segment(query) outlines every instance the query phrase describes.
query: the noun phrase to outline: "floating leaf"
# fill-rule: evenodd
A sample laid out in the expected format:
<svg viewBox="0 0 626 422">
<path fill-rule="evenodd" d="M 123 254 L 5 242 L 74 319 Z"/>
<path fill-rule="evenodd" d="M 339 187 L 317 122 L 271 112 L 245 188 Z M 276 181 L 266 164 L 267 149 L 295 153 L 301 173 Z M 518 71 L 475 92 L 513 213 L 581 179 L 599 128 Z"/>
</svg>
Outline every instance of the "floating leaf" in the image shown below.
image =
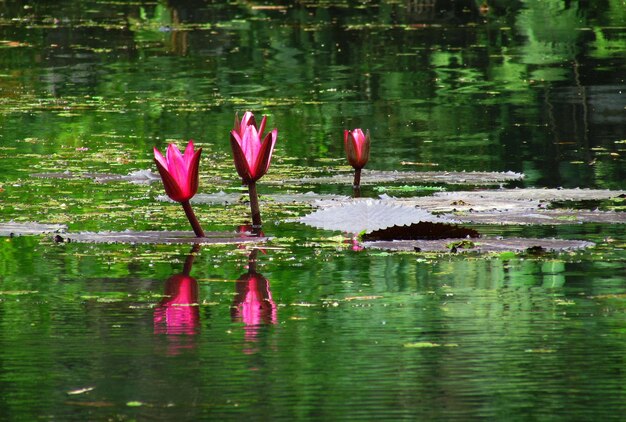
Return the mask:
<svg viewBox="0 0 626 422">
<path fill-rule="evenodd" d="M 380 229 L 390 227 L 395 225 L 399 226 L 422 222 L 445 223 L 451 221 L 444 218 L 438 217 L 424 210 L 416 208 L 390 204 L 380 200 L 365 200 L 352 202 L 319 210 L 300 218 L 299 222 L 315 227 L 328 230 L 338 230 L 353 233 L 369 232 Z"/>
<path fill-rule="evenodd" d="M 510 210 L 531 210 L 538 209 L 541 205 L 540 201 L 532 200 L 521 200 L 490 198 L 477 196 L 470 192 L 455 192 L 454 195 L 436 194 L 432 196 L 405 198 L 393 198 L 383 194 L 380 198 L 391 203 L 401 205 L 418 207 L 426 209 L 433 212 L 485 211 Z M 321 206 L 326 205 L 322 202 Z"/>
<path fill-rule="evenodd" d="M 65 394 L 72 395 L 77 395 L 86 393 L 94 390 L 96 388 L 94 387 L 85 387 L 87 388 L 83 388 L 69 391 Z"/>
<path fill-rule="evenodd" d="M 371 248 L 398 251 L 431 252 L 475 252 L 482 253 L 511 251 L 522 252 L 527 251 L 531 252 L 550 251 L 565 251 L 588 248 L 595 245 L 591 242 L 575 240 L 549 239 L 519 238 L 508 238 L 504 239 L 490 238 L 481 238 L 474 241 L 459 246 L 454 239 L 422 240 L 405 240 L 383 241 L 363 242 L 362 246 L 366 248 Z"/>
<path fill-rule="evenodd" d="M 573 201 L 591 201 L 616 198 L 624 194 L 622 191 L 583 189 L 542 189 L 531 188 L 527 189 L 506 189 L 452 192 L 438 192 L 431 196 L 406 198 L 394 198 L 383 194 L 381 198 L 398 205 L 417 206 L 435 212 L 480 211 L 515 210 L 529 210 L 541 208 L 542 202 Z M 320 206 L 327 205 L 321 202 Z"/>
<path fill-rule="evenodd" d="M 324 200 L 345 201 L 350 200 L 349 196 L 325 194 L 319 194 L 312 192 L 307 193 L 277 194 L 260 195 L 258 199 L 262 202 L 289 203 L 313 203 Z M 222 191 L 212 194 L 197 194 L 189 201 L 193 204 L 228 204 L 237 203 L 248 200 L 248 195 L 241 193 L 227 193 Z M 160 201 L 173 202 L 170 198 L 165 195 L 159 195 L 156 199 Z"/>
<path fill-rule="evenodd" d="M 412 343 L 406 343 L 405 342 L 404 347 L 409 348 L 430 348 L 439 347 L 442 345 L 441 344 L 429 342 L 414 342 Z"/>
<path fill-rule="evenodd" d="M 452 184 L 485 185 L 496 184 L 504 182 L 515 181 L 523 179 L 524 175 L 520 173 L 510 172 L 433 172 L 387 171 L 363 170 L 361 177 L 361 185 L 402 182 L 409 183 L 441 183 Z M 353 181 L 353 173 L 346 173 L 325 177 L 309 177 L 298 179 L 292 179 L 284 181 L 284 183 L 301 184 L 342 184 L 351 185 Z"/>
<path fill-rule="evenodd" d="M 12 291 L 0 291 L 0 296 L 2 295 L 19 296 L 24 295 L 35 294 L 39 293 L 39 291 L 21 290 L 16 290 Z"/>
<path fill-rule="evenodd" d="M 540 225 L 592 223 L 626 224 L 626 212 L 604 211 L 564 210 L 543 210 L 527 211 L 516 210 L 507 212 L 500 211 L 472 213 L 461 215 L 447 216 L 461 223 L 490 224 L 503 224 L 527 225 L 536 224 Z"/>
<path fill-rule="evenodd" d="M 504 189 L 484 190 L 465 192 L 452 192 L 436 193 L 435 196 L 452 200 L 472 201 L 478 199 L 496 201 L 514 200 L 515 201 L 542 201 L 546 202 L 563 201 L 574 201 L 597 200 L 607 199 L 616 197 L 626 194 L 626 191 L 603 190 L 589 189 L 555 189 L 533 188 L 518 188 L 514 189 Z"/>
<path fill-rule="evenodd" d="M 130 401 L 125 404 L 129 407 L 140 407 L 144 405 L 144 403 L 140 401 Z"/>
<path fill-rule="evenodd" d="M 11 221 L 6 223 L 0 223 L 0 236 L 36 235 L 43 234 L 61 232 L 67 229 L 67 226 L 59 224 L 45 224 L 33 222 L 15 222 Z"/>
<path fill-rule="evenodd" d="M 145 231 L 141 232 L 131 231 L 124 231 L 122 232 L 97 232 L 67 233 L 62 236 L 57 236 L 56 240 L 66 242 L 97 243 L 148 243 L 152 244 L 163 243 L 186 243 L 209 244 L 230 244 L 253 243 L 260 243 L 264 242 L 269 238 L 265 237 L 243 236 L 242 234 L 230 232 L 206 232 L 204 238 L 198 238 L 190 231 Z"/>
<path fill-rule="evenodd" d="M 425 222 L 420 222 L 404 226 L 398 226 L 396 225 L 386 228 L 373 231 L 362 236 L 362 241 L 392 240 L 439 239 L 462 238 L 476 238 L 480 234 L 475 230 L 454 225 L 441 223 Z"/>
<path fill-rule="evenodd" d="M 125 181 L 138 184 L 149 183 L 160 180 L 160 175 L 149 170 L 138 170 L 125 175 L 121 175 L 106 173 L 73 173 L 69 171 L 52 173 L 36 173 L 29 175 L 32 177 L 41 178 L 64 179 L 76 179 L 83 178 L 92 179 L 97 182 L 104 183 L 114 181 Z"/>
</svg>

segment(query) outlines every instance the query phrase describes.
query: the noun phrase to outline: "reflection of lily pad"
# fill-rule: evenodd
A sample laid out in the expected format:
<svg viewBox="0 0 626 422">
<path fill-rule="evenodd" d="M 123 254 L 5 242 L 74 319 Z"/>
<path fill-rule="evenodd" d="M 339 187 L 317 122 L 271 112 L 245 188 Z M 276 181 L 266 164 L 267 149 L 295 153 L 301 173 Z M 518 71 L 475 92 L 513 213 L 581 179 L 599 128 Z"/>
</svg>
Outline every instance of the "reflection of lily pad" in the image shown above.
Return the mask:
<svg viewBox="0 0 626 422">
<path fill-rule="evenodd" d="M 196 238 L 193 232 L 181 231 L 146 231 L 142 232 L 128 231 L 121 232 L 94 232 L 72 233 L 65 233 L 59 241 L 87 243 L 139 243 L 143 244 L 176 243 L 221 244 L 259 243 L 267 241 L 267 237 L 253 237 L 231 232 L 208 232 L 204 238 Z"/>
<path fill-rule="evenodd" d="M 456 239 L 420 240 L 405 240 L 385 241 L 363 242 L 362 247 L 398 251 L 427 252 L 474 252 L 483 253 L 512 251 L 516 252 L 559 251 L 567 251 L 588 248 L 595 245 L 590 242 L 574 240 L 550 239 L 516 238 L 497 239 L 493 238 L 481 238 L 465 244 L 461 247 L 454 247 Z"/>
<path fill-rule="evenodd" d="M 441 183 L 452 184 L 485 185 L 496 184 L 504 182 L 521 180 L 525 175 L 513 172 L 447 172 L 443 171 L 437 172 L 384 171 L 368 170 L 363 170 L 361 177 L 361 185 L 399 182 L 410 183 Z M 353 173 L 346 173 L 325 177 L 310 177 L 287 180 L 283 183 L 302 184 L 342 184 L 351 185 L 353 182 Z"/>
<path fill-rule="evenodd" d="M 312 192 L 306 192 L 308 193 L 276 194 L 259 195 L 259 200 L 262 202 L 287 203 L 312 203 L 323 200 L 333 200 L 346 201 L 351 198 L 342 195 L 320 194 Z M 229 204 L 248 201 L 248 195 L 245 193 L 227 193 L 222 191 L 214 194 L 197 194 L 191 200 L 191 204 Z M 160 195 L 156 199 L 160 201 L 173 202 L 171 199 L 164 195 Z"/>
<path fill-rule="evenodd" d="M 41 234 L 54 233 L 63 231 L 68 228 L 64 225 L 58 224 L 44 224 L 33 222 L 9 222 L 5 223 L 0 223 L 0 236 L 38 235 Z"/>
<path fill-rule="evenodd" d="M 493 224 L 520 224 L 524 225 L 541 224 L 566 224 L 591 223 L 626 224 L 626 212 L 602 211 L 568 210 L 538 210 L 532 211 L 517 210 L 501 212 L 502 211 L 471 213 L 460 215 L 448 216 L 460 223 Z"/>
<path fill-rule="evenodd" d="M 438 217 L 424 210 L 416 208 L 390 204 L 380 200 L 367 200 L 363 201 L 351 202 L 336 206 L 318 210 L 299 219 L 300 222 L 314 227 L 329 230 L 338 230 L 353 233 L 368 232 L 397 225 L 401 226 L 421 222 L 446 223 L 451 221 L 444 218 Z"/>
<path fill-rule="evenodd" d="M 480 234 L 475 230 L 454 225 L 441 223 L 424 222 L 420 222 L 405 226 L 394 226 L 373 231 L 362 236 L 363 241 L 390 240 L 436 239 L 464 238 L 476 238 Z"/>
</svg>

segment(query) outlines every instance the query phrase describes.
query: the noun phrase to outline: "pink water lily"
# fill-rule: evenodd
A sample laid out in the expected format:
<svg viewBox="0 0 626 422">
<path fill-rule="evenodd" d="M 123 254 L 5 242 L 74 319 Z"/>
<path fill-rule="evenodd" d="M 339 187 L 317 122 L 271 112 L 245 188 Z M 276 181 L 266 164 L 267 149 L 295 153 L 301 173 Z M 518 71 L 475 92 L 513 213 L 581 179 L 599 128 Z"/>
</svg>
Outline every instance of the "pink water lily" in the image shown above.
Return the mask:
<svg viewBox="0 0 626 422">
<path fill-rule="evenodd" d="M 248 185 L 249 192 L 252 221 L 255 231 L 259 230 L 261 226 L 261 219 L 256 188 L 256 181 L 259 179 L 268 171 L 273 151 L 277 138 L 277 129 L 275 128 L 264 136 L 263 134 L 266 124 L 266 116 L 263 117 L 261 123 L 258 128 L 253 114 L 248 111 L 244 115 L 240 122 L 237 114 L 235 118 L 235 125 L 233 130 L 231 130 L 230 139 L 236 169 L 244 184 Z"/>
<path fill-rule="evenodd" d="M 351 166 L 356 169 L 362 169 L 367 163 L 369 158 L 370 142 L 370 137 L 369 130 L 364 134 L 361 128 L 357 128 L 351 131 L 345 130 L 344 133 L 344 145 L 348 160 Z"/>
<path fill-rule="evenodd" d="M 154 151 L 154 159 L 163 182 L 167 195 L 173 200 L 179 202 L 189 201 L 197 192 L 199 183 L 199 164 L 202 147 L 194 152 L 194 146 L 193 141 L 189 141 L 184 153 L 180 152 L 176 145 L 172 144 L 168 145 L 165 158 L 155 146 Z"/>
<path fill-rule="evenodd" d="M 277 129 L 273 129 L 264 136 L 263 133 L 265 129 L 266 121 L 266 115 L 262 119 L 261 124 L 257 127 L 254 115 L 249 111 L 244 114 L 240 122 L 237 115 L 235 119 L 235 126 L 231 133 L 230 139 L 236 168 L 239 175 L 246 184 L 255 182 L 263 176 L 269 168 L 273 151 L 277 138 Z"/>
<path fill-rule="evenodd" d="M 199 184 L 199 164 L 202 147 L 194 152 L 194 146 L 193 141 L 189 141 L 183 155 L 175 144 L 168 144 L 165 158 L 155 146 L 154 148 L 154 159 L 162 180 L 167 195 L 173 200 L 181 203 L 197 237 L 204 237 L 204 233 L 190 205 L 189 201 L 197 192 Z"/>
<path fill-rule="evenodd" d="M 344 145 L 347 157 L 350 164 L 355 170 L 353 186 L 355 189 L 355 196 L 360 196 L 360 185 L 361 171 L 368 161 L 369 157 L 370 143 L 370 134 L 368 129 L 365 134 L 359 127 L 351 131 L 344 130 Z"/>
</svg>

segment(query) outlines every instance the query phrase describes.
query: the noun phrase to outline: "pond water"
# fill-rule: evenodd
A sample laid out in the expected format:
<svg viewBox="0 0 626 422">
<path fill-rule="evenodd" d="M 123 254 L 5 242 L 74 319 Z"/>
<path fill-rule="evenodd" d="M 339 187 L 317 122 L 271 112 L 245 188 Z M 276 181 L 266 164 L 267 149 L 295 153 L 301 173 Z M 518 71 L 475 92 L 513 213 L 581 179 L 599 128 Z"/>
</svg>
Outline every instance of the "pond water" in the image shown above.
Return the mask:
<svg viewBox="0 0 626 422">
<path fill-rule="evenodd" d="M 151 147 L 192 139 L 203 148 L 200 193 L 241 192 L 228 141 L 235 113 L 250 110 L 268 116 L 268 127 L 278 127 L 278 141 L 270 172 L 257 184 L 261 195 L 310 192 L 351 195 L 350 185 L 280 183 L 284 179 L 349 171 L 343 152 L 343 130 L 361 126 L 372 131 L 372 153 L 367 169 L 419 171 L 515 171 L 526 176 L 507 187 L 626 189 L 626 55 L 626 8 L 623 1 L 532 0 L 280 1 L 13 1 L 0 3 L 0 221 L 64 224 L 70 231 L 189 230 L 180 205 L 155 200 L 164 193 L 161 183 L 98 182 L 84 173 L 126 174 L 154 168 Z M 394 253 L 377 250 L 356 250 L 342 233 L 314 229 L 292 221 L 312 211 L 309 205 L 262 202 L 265 234 L 273 238 L 256 250 L 251 245 L 170 245 L 56 243 L 51 235 L 0 237 L 0 420 L 28 420 L 375 419 L 609 420 L 622 418 L 626 408 L 626 227 L 622 224 L 596 224 L 472 226 L 486 235 L 573 239 L 596 242 L 595 248 L 577 252 L 525 254 Z M 207 230 L 233 231 L 250 219 L 246 203 L 196 205 L 196 213 Z M 618 199 L 565 206 L 625 210 Z M 473 186 L 441 185 L 415 186 L 411 195 L 432 188 L 459 191 Z M 361 196 L 378 197 L 376 186 L 364 186 Z M 32 177 L 36 173 L 65 173 L 65 177 Z"/>
</svg>

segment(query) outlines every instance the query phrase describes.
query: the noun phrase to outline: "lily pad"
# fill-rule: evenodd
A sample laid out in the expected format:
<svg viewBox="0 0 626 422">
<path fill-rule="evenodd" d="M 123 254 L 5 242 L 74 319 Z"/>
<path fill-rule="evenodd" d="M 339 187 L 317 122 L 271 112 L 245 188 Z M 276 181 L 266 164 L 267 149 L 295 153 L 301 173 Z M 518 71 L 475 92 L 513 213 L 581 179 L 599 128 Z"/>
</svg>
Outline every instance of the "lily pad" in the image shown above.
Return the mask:
<svg viewBox="0 0 626 422">
<path fill-rule="evenodd" d="M 300 203 L 309 204 L 324 200 L 327 201 L 331 200 L 338 201 L 348 201 L 350 197 L 342 195 L 320 194 L 312 192 L 307 193 L 275 194 L 260 195 L 258 199 L 262 202 L 287 203 Z M 197 194 L 189 201 L 193 204 L 228 204 L 248 201 L 248 197 L 246 193 L 228 193 L 222 191 L 212 194 Z M 160 195 L 156 198 L 158 201 L 173 202 L 170 198 L 165 195 Z"/>
<path fill-rule="evenodd" d="M 36 235 L 61 232 L 67 229 L 67 226 L 60 224 L 45 224 L 34 222 L 15 222 L 11 221 L 6 223 L 0 223 L 0 236 L 9 236 L 32 235 Z"/>
<path fill-rule="evenodd" d="M 209 232 L 202 238 L 197 238 L 191 231 L 145 231 L 141 232 L 133 231 L 124 231 L 122 232 L 96 232 L 66 233 L 61 236 L 57 235 L 54 240 L 61 242 L 100 243 L 162 244 L 177 243 L 212 244 L 230 244 L 253 243 L 261 243 L 267 241 L 268 237 L 260 237 L 246 236 L 239 233 L 227 232 Z"/>
<path fill-rule="evenodd" d="M 569 224 L 590 223 L 626 224 L 626 212 L 605 211 L 567 210 L 539 210 L 531 211 L 515 210 L 513 211 L 502 211 L 470 213 L 462 215 L 447 215 L 450 219 L 454 219 L 459 223 L 523 225 Z"/>
<path fill-rule="evenodd" d="M 551 239 L 521 238 L 482 238 L 470 241 L 459 244 L 457 239 L 414 240 L 374 241 L 362 242 L 363 248 L 370 248 L 394 251 L 429 252 L 475 252 L 479 253 L 502 252 L 510 251 L 517 252 L 522 252 L 526 251 L 534 253 L 544 251 L 569 251 L 589 248 L 595 245 L 591 242 L 575 240 Z"/>
<path fill-rule="evenodd" d="M 138 170 L 125 175 L 121 175 L 106 173 L 73 173 L 69 171 L 52 173 L 37 173 L 31 174 L 31 177 L 42 178 L 71 179 L 76 179 L 83 178 L 92 179 L 97 182 L 104 183 L 114 181 L 125 181 L 140 184 L 150 183 L 160 180 L 160 175 L 149 170 Z"/>
<path fill-rule="evenodd" d="M 436 193 L 434 196 L 454 201 L 472 201 L 476 200 L 497 201 L 540 201 L 545 202 L 568 201 L 588 201 L 608 199 L 620 196 L 626 194 L 626 191 L 587 189 L 555 189 L 533 188 L 517 188 L 513 189 L 504 189 L 484 190 L 465 192 L 444 192 Z"/>
<path fill-rule="evenodd" d="M 521 200 L 501 200 L 488 198 L 474 197 L 468 192 L 469 196 L 464 197 L 460 195 L 456 197 L 440 196 L 436 194 L 432 196 L 404 198 L 396 198 L 384 194 L 379 197 L 382 200 L 391 205 L 395 205 L 417 207 L 433 212 L 483 211 L 509 210 L 531 210 L 540 208 L 541 204 L 539 201 Z M 312 204 L 317 207 L 322 208 L 336 206 L 338 202 L 343 202 L 347 200 L 338 199 L 336 200 L 321 200 Z M 354 202 L 367 200 L 363 198 L 348 199 Z"/>
<path fill-rule="evenodd" d="M 510 172 L 448 172 L 444 171 L 434 172 L 387 171 L 367 170 L 363 170 L 361 177 L 361 185 L 402 182 L 407 183 L 439 183 L 473 185 L 491 185 L 506 182 L 522 180 L 525 176 L 520 173 Z M 353 173 L 346 173 L 325 177 L 308 177 L 304 178 L 287 180 L 280 183 L 305 184 L 347 184 L 351 185 L 353 182 Z"/>
<path fill-rule="evenodd" d="M 307 225 L 328 230 L 338 230 L 353 233 L 369 232 L 393 226 L 399 226 L 422 222 L 441 223 L 448 223 L 452 220 L 436 216 L 425 210 L 413 207 L 389 204 L 383 200 L 368 200 L 351 202 L 332 207 L 321 209 L 302 217 L 298 221 Z"/>
</svg>

